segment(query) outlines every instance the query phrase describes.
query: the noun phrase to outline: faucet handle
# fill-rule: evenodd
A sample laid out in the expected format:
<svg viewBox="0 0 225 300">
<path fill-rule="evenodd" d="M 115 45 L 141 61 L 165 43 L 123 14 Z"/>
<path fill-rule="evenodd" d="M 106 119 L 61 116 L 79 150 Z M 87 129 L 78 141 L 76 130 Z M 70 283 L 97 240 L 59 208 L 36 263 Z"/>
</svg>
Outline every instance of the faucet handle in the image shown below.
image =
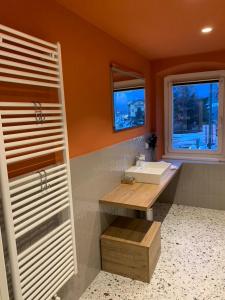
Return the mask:
<svg viewBox="0 0 225 300">
<path fill-rule="evenodd" d="M 145 154 L 140 154 L 139 156 L 139 160 L 144 161 L 145 161 Z"/>
<path fill-rule="evenodd" d="M 142 154 L 139 153 L 136 157 L 136 166 L 140 166 L 141 164 L 141 162 L 145 161 L 145 156 L 146 155 Z"/>
</svg>

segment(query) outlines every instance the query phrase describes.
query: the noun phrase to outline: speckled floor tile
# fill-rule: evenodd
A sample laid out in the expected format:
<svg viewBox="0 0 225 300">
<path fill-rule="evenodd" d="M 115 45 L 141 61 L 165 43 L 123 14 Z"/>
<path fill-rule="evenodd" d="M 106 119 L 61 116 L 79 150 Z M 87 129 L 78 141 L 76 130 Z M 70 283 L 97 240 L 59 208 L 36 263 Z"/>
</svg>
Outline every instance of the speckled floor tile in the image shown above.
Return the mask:
<svg viewBox="0 0 225 300">
<path fill-rule="evenodd" d="M 79 300 L 211 300 L 215 299 L 220 300 L 225 300 L 225 211 L 221 211 L 177 205 L 172 205 L 162 225 L 162 252 L 150 284 L 144 283 L 101 271 L 94 281 Z"/>
</svg>

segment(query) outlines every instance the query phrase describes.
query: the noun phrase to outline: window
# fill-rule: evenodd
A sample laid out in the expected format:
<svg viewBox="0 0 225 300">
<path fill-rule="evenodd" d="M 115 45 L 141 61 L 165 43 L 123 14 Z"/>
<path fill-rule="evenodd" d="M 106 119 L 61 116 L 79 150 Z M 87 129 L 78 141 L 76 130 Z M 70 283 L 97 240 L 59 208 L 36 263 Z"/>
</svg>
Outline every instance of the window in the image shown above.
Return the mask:
<svg viewBox="0 0 225 300">
<path fill-rule="evenodd" d="M 223 114 L 224 90 L 223 86 L 225 71 L 214 71 L 212 72 L 206 72 L 190 74 L 176 75 L 165 77 L 165 155 L 170 157 L 201 158 L 222 158 L 224 150 L 223 139 L 223 122 L 222 124 Z"/>
</svg>

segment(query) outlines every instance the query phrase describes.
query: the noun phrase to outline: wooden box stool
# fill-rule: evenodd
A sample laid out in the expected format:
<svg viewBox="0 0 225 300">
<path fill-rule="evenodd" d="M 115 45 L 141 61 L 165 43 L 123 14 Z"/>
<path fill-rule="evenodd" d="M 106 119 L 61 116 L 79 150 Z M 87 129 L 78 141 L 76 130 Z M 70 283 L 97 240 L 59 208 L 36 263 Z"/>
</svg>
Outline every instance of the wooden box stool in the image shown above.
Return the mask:
<svg viewBox="0 0 225 300">
<path fill-rule="evenodd" d="M 102 270 L 134 279 L 146 282 L 150 282 L 151 277 L 153 273 L 160 255 L 161 245 L 160 227 L 162 223 L 158 222 L 152 222 L 142 219 L 136 219 L 125 217 L 118 217 L 106 230 L 101 236 L 101 248 Z"/>
</svg>

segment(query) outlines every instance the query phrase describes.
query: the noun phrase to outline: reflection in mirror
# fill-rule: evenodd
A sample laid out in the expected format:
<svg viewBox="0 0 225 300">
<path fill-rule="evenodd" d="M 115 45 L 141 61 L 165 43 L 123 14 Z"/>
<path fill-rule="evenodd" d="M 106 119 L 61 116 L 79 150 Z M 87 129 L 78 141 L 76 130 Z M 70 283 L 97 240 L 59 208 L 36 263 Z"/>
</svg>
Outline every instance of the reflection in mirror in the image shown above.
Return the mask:
<svg viewBox="0 0 225 300">
<path fill-rule="evenodd" d="M 112 96 L 113 100 L 113 126 L 115 131 L 120 131 L 125 129 L 137 127 L 145 125 L 145 79 L 141 74 L 123 69 L 115 65 L 111 66 L 113 94 Z"/>
</svg>

